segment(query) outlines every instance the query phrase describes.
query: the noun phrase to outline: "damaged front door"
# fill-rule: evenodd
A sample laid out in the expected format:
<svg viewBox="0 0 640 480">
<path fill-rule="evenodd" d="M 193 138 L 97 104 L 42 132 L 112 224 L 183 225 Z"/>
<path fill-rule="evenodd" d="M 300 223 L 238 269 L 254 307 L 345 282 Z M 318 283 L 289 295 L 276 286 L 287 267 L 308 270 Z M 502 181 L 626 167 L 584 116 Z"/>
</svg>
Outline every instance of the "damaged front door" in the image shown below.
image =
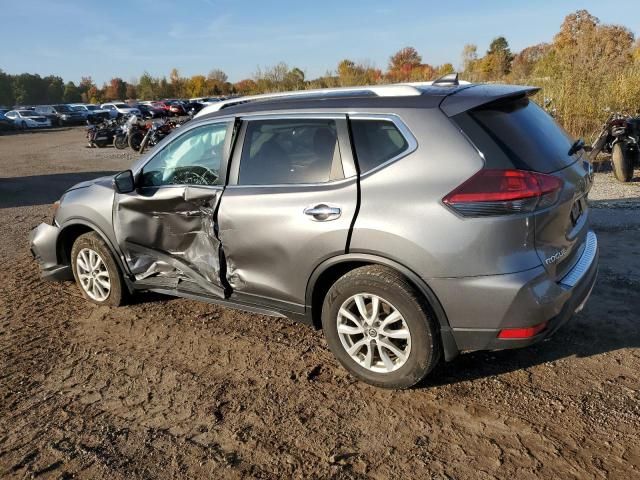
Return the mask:
<svg viewBox="0 0 640 480">
<path fill-rule="evenodd" d="M 168 143 L 149 160 L 136 174 L 136 190 L 130 193 L 116 195 L 114 210 L 114 220 L 116 236 L 128 266 L 136 280 L 159 289 L 173 289 L 224 296 L 224 287 L 220 273 L 220 243 L 217 236 L 216 215 L 226 175 L 226 157 L 230 140 L 232 122 L 227 121 L 202 125 L 187 129 Z"/>
</svg>

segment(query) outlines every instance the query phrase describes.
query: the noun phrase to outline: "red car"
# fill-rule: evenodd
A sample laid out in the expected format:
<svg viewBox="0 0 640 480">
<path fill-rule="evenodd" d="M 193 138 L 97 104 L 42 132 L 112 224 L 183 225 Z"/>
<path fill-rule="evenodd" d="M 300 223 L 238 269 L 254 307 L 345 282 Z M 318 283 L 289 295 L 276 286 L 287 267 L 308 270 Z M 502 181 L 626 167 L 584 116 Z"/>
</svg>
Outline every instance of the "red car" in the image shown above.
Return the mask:
<svg viewBox="0 0 640 480">
<path fill-rule="evenodd" d="M 186 114 L 185 110 L 182 104 L 178 102 L 172 102 L 169 106 L 169 113 L 175 116 L 181 116 Z"/>
</svg>

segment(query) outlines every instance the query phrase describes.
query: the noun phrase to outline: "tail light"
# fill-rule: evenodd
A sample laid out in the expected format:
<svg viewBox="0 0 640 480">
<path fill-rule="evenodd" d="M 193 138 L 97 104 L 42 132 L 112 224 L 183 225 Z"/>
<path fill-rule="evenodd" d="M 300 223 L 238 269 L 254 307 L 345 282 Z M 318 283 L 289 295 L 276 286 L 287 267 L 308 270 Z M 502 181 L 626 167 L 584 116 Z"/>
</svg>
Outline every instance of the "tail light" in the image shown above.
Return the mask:
<svg viewBox="0 0 640 480">
<path fill-rule="evenodd" d="M 504 170 L 485 169 L 480 171 L 468 180 L 444 197 L 443 202 L 464 216 L 474 217 L 481 216 L 491 216 L 533 212 L 550 206 L 556 203 L 563 185 L 563 181 L 555 176 L 534 172 L 514 169 Z"/>
</svg>

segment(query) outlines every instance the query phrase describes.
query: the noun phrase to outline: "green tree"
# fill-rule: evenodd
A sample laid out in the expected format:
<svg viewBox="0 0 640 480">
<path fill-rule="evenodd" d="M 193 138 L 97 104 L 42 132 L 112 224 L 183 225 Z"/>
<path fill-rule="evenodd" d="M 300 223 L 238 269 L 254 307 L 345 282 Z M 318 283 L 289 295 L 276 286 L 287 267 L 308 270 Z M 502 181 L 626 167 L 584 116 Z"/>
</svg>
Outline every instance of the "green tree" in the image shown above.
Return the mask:
<svg viewBox="0 0 640 480">
<path fill-rule="evenodd" d="M 6 73 L 0 69 L 0 106 L 4 106 L 9 107 L 13 106 L 15 99 L 12 80 L 11 76 Z"/>
<path fill-rule="evenodd" d="M 76 85 L 70 80 L 65 86 L 63 94 L 63 102 L 68 103 L 76 103 L 81 101 L 82 99 L 80 91 Z"/>
</svg>

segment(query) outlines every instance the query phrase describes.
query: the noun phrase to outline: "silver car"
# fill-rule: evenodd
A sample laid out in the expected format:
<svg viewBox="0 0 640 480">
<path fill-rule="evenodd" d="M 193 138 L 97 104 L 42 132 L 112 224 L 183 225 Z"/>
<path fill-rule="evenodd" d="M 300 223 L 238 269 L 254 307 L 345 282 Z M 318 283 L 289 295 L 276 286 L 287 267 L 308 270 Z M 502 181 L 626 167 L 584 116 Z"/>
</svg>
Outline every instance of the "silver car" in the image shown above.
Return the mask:
<svg viewBox="0 0 640 480">
<path fill-rule="evenodd" d="M 407 388 L 419 382 L 443 359 L 449 361 L 463 351 L 520 348 L 549 337 L 585 303 L 597 278 L 598 240 L 590 229 L 587 196 L 592 183 L 592 169 L 582 149 L 529 97 L 538 90 L 532 87 L 464 84 L 451 78 L 431 83 L 336 89 L 247 100 L 195 119 L 176 130 L 125 172 L 72 186 L 60 199 L 52 223 L 39 225 L 31 234 L 31 249 L 46 279 L 75 280 L 85 298 L 97 304 L 120 305 L 135 291 L 146 290 L 215 303 L 265 315 L 290 317 L 323 329 L 330 349 L 353 376 L 380 387 Z"/>
</svg>

